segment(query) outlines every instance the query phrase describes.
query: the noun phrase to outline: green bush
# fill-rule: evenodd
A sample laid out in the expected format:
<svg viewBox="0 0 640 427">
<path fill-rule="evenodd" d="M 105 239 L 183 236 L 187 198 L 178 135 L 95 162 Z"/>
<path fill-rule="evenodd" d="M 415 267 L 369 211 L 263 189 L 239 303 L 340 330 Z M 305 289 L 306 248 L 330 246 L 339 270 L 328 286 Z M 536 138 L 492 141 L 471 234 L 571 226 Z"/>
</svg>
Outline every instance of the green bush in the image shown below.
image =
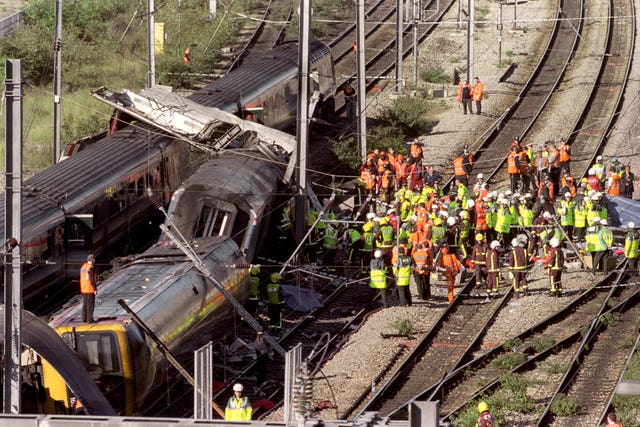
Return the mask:
<svg viewBox="0 0 640 427">
<path fill-rule="evenodd" d="M 531 345 L 534 350 L 539 353 L 548 349 L 554 346 L 556 342 L 552 337 L 536 336 L 531 341 Z"/>
<path fill-rule="evenodd" d="M 618 313 L 614 313 L 610 312 L 609 313 L 605 313 L 600 316 L 599 319 L 600 323 L 607 327 L 611 326 L 611 325 L 619 320 L 620 316 Z"/>
<path fill-rule="evenodd" d="M 449 82 L 450 80 L 445 74 L 445 70 L 441 67 L 434 67 L 436 68 L 431 68 L 420 71 L 420 78 L 424 81 L 430 83 L 444 84 Z"/>
<path fill-rule="evenodd" d="M 523 341 L 518 338 L 514 338 L 516 339 L 510 339 L 506 340 L 503 346 L 505 350 L 510 351 L 522 345 Z"/>
</svg>

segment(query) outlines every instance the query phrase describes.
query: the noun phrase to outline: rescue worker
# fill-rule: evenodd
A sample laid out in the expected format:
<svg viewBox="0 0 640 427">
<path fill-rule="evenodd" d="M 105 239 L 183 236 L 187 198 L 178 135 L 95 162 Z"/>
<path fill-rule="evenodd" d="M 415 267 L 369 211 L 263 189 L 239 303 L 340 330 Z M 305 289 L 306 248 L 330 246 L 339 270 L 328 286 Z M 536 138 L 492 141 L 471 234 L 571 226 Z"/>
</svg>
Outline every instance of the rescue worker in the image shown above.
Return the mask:
<svg viewBox="0 0 640 427">
<path fill-rule="evenodd" d="M 486 243 L 484 235 L 480 232 L 478 232 L 475 237 L 475 244 L 471 251 L 470 261 L 474 271 L 476 287 L 484 286 L 487 278 L 487 257 L 488 247 Z"/>
<path fill-rule="evenodd" d="M 400 247 L 398 250 L 398 256 L 393 268 L 394 275 L 396 279 L 396 284 L 399 300 L 399 306 L 406 306 L 410 307 L 412 304 L 411 294 L 410 289 L 411 273 L 413 265 L 412 258 L 406 255 L 404 248 Z"/>
<path fill-rule="evenodd" d="M 252 407 L 247 397 L 242 397 L 243 385 L 237 382 L 233 387 L 234 396 L 230 397 L 225 408 L 225 420 L 230 421 L 249 421 L 252 417 Z"/>
<path fill-rule="evenodd" d="M 347 121 L 352 124 L 355 119 L 356 111 L 356 93 L 355 89 L 351 85 L 351 80 L 347 80 L 345 86 L 343 90 L 343 94 L 345 99 L 345 108 Z"/>
<path fill-rule="evenodd" d="M 625 241 L 624 254 L 627 260 L 627 269 L 631 275 L 637 275 L 637 261 L 639 252 L 640 242 L 640 237 L 635 227 L 635 222 L 628 222 L 628 231 L 625 237 Z"/>
<path fill-rule="evenodd" d="M 474 103 L 475 101 L 476 113 L 477 115 L 481 115 L 482 109 L 483 91 L 484 93 L 483 84 L 478 77 L 474 77 L 474 84 L 472 92 L 472 96 Z"/>
<path fill-rule="evenodd" d="M 600 219 L 600 228 L 598 232 L 598 236 L 601 242 L 604 243 L 604 249 L 598 253 L 596 253 L 596 260 L 597 258 L 596 266 L 599 262 L 602 266 L 605 275 L 608 273 L 608 269 L 609 249 L 613 247 L 614 239 L 613 233 L 608 227 L 608 221 L 605 219 Z"/>
<path fill-rule="evenodd" d="M 336 264 L 335 259 L 337 250 L 338 240 L 338 234 L 337 227 L 331 224 L 327 224 L 322 233 L 319 237 L 322 238 L 322 253 L 319 253 L 318 260 L 322 262 L 322 265 L 329 267 L 330 269 L 334 269 Z"/>
<path fill-rule="evenodd" d="M 499 200 L 499 205 L 496 210 L 496 222 L 494 228 L 497 235 L 497 239 L 503 242 L 508 242 L 509 238 L 511 223 L 511 213 L 508 204 L 508 200 L 503 198 Z"/>
<path fill-rule="evenodd" d="M 478 412 L 480 415 L 477 421 L 477 427 L 497 427 L 497 421 L 494 415 L 491 414 L 487 402 L 481 401 L 478 405 Z"/>
<path fill-rule="evenodd" d="M 381 250 L 384 260 L 388 263 L 390 262 L 391 250 L 394 245 L 395 234 L 392 226 L 388 217 L 382 217 L 380 220 L 380 228 L 379 232 L 376 237 L 377 248 Z"/>
<path fill-rule="evenodd" d="M 412 256 L 414 262 L 413 273 L 416 284 L 419 299 L 426 300 L 431 298 L 430 287 L 430 277 L 432 261 L 432 246 L 431 241 L 427 240 L 420 242 L 416 245 L 417 247 Z"/>
<path fill-rule="evenodd" d="M 598 192 L 602 191 L 603 187 L 603 183 L 601 182 L 599 178 L 596 174 L 596 171 L 593 167 L 588 170 L 587 179 L 587 188 L 594 191 Z"/>
<path fill-rule="evenodd" d="M 374 230 L 374 223 L 372 219 L 371 222 L 363 223 L 363 245 L 361 251 L 361 262 L 363 267 L 369 265 L 371 261 L 373 252 L 374 250 L 376 234 Z M 375 217 L 375 214 L 372 215 Z"/>
<path fill-rule="evenodd" d="M 607 414 L 606 427 L 623 427 L 623 425 L 617 421 L 617 416 L 614 412 Z"/>
<path fill-rule="evenodd" d="M 605 179 L 606 175 L 606 167 L 603 160 L 603 156 L 599 155 L 596 158 L 596 163 L 593 164 L 592 167 L 595 176 L 600 180 L 601 184 L 604 184 Z M 602 191 L 600 190 L 595 190 L 598 191 Z"/>
<path fill-rule="evenodd" d="M 554 211 L 553 204 L 555 200 L 555 195 L 553 183 L 551 181 L 549 174 L 545 174 L 542 181 L 539 185 L 538 192 L 538 205 L 534 214 L 534 218 L 538 217 L 541 212 L 548 212 L 553 213 Z"/>
<path fill-rule="evenodd" d="M 80 291 L 83 298 L 82 319 L 83 323 L 94 323 L 93 315 L 95 304 L 95 298 L 97 291 L 97 276 L 94 264 L 95 259 L 93 254 L 89 254 L 86 261 L 82 266 L 80 272 Z"/>
<path fill-rule="evenodd" d="M 586 233 L 587 219 L 587 210 L 584 199 L 574 204 L 574 238 L 576 242 L 580 242 L 584 241 Z"/>
<path fill-rule="evenodd" d="M 473 92 L 473 88 L 468 81 L 464 80 L 460 85 L 458 89 L 457 96 L 458 102 L 463 106 L 463 112 L 466 116 L 468 110 L 470 114 L 473 114 L 472 107 Z"/>
<path fill-rule="evenodd" d="M 528 288 L 526 276 L 527 260 L 527 252 L 524 247 L 524 243 L 515 238 L 511 240 L 512 249 L 509 256 L 509 266 L 512 276 L 513 289 L 518 297 L 521 293 L 526 295 Z"/>
<path fill-rule="evenodd" d="M 282 331 L 282 309 L 284 302 L 283 292 L 280 283 L 279 283 L 282 278 L 280 273 L 277 272 L 270 275 L 270 282 L 267 286 L 268 309 L 270 318 L 270 329 L 277 331 Z"/>
<path fill-rule="evenodd" d="M 386 266 L 384 261 L 382 258 L 382 253 L 379 249 L 374 252 L 374 258 L 370 264 L 370 288 L 379 294 L 384 308 L 388 307 L 386 287 L 387 289 Z"/>
<path fill-rule="evenodd" d="M 256 337 L 254 345 L 254 349 L 256 356 L 256 386 L 253 391 L 259 391 L 260 386 L 265 382 L 267 378 L 269 355 L 269 348 L 267 344 L 264 339 L 264 331 L 258 331 Z"/>
<path fill-rule="evenodd" d="M 499 261 L 501 244 L 497 239 L 491 242 L 487 256 L 487 292 L 488 296 L 497 295 L 499 291 L 500 267 Z"/>
<path fill-rule="evenodd" d="M 443 180 L 441 175 L 438 171 L 434 170 L 434 166 L 430 164 L 427 168 L 426 172 L 424 173 L 423 180 L 424 184 L 429 186 L 432 187 L 434 186 L 435 182 Z"/>
<path fill-rule="evenodd" d="M 507 171 L 509 175 L 510 179 L 510 188 L 512 192 L 517 191 L 521 173 L 520 162 L 520 156 L 516 146 L 512 146 L 509 154 L 507 159 L 508 167 Z"/>
<path fill-rule="evenodd" d="M 186 64 L 190 63 L 193 59 L 193 56 L 191 52 L 189 47 L 187 47 L 184 52 L 183 57 L 183 62 Z"/>
<path fill-rule="evenodd" d="M 558 153 L 559 167 L 561 171 L 564 170 L 564 173 L 570 173 L 571 146 L 567 142 L 565 137 L 561 138 L 557 148 L 558 148 Z"/>
<path fill-rule="evenodd" d="M 258 318 L 258 311 L 260 296 L 260 268 L 254 265 L 250 265 L 249 270 L 250 275 L 249 280 L 249 294 L 247 310 L 254 318 Z"/>
<path fill-rule="evenodd" d="M 463 153 L 457 157 L 453 161 L 454 175 L 456 179 L 459 179 L 461 183 L 463 183 L 466 187 L 468 184 L 468 180 L 471 170 L 471 165 L 469 162 L 469 158 Z"/>
<path fill-rule="evenodd" d="M 563 228 L 566 235 L 567 235 L 568 239 L 573 240 L 573 231 L 575 223 L 575 202 L 570 192 L 566 192 L 564 195 L 564 199 L 560 202 L 560 206 L 558 212 L 560 215 L 560 223 Z"/>
<path fill-rule="evenodd" d="M 454 290 L 456 277 L 463 267 L 455 254 L 449 253 L 449 249 L 446 245 L 441 248 L 440 254 L 441 254 L 438 265 L 437 270 L 443 273 L 448 284 L 448 302 L 451 303 L 454 299 Z"/>
<path fill-rule="evenodd" d="M 562 282 L 561 278 L 564 265 L 564 254 L 562 249 L 560 246 L 560 239 L 553 237 L 550 242 L 548 255 L 545 260 L 547 264 L 547 267 L 550 280 L 550 288 L 551 296 L 562 297 Z"/>
<path fill-rule="evenodd" d="M 609 172 L 609 176 L 606 187 L 607 189 L 607 194 L 614 196 L 618 196 L 618 197 L 622 195 L 622 179 L 620 175 L 614 168 L 610 168 Z"/>
</svg>

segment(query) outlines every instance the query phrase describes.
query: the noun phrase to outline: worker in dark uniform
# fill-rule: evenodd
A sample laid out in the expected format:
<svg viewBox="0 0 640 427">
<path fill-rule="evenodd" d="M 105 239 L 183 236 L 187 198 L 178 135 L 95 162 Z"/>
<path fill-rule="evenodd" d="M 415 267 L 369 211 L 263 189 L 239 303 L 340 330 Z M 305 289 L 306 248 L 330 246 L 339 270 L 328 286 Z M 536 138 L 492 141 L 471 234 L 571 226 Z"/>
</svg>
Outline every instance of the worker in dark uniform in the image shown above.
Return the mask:
<svg viewBox="0 0 640 427">
<path fill-rule="evenodd" d="M 487 276 L 487 258 L 488 246 L 482 233 L 477 233 L 475 237 L 476 242 L 471 251 L 471 258 L 470 260 L 474 270 L 476 286 L 479 287 L 485 284 Z"/>
<path fill-rule="evenodd" d="M 499 241 L 495 240 L 491 242 L 489 250 L 487 253 L 487 293 L 490 298 L 493 295 L 497 296 L 499 290 L 500 268 L 500 264 L 499 260 L 500 254 L 500 249 L 501 245 Z"/>
<path fill-rule="evenodd" d="M 558 297 L 562 296 L 562 282 L 561 278 L 564 265 L 564 254 L 560 245 L 559 239 L 554 237 L 550 241 L 550 247 L 547 259 L 547 264 L 550 280 L 550 291 L 552 296 Z"/>
<path fill-rule="evenodd" d="M 254 347 L 256 355 L 256 392 L 258 392 L 260 388 L 266 380 L 267 376 L 269 356 L 269 348 L 264 339 L 264 332 L 260 331 L 257 334 Z"/>
<path fill-rule="evenodd" d="M 345 108 L 347 120 L 350 124 L 355 120 L 356 112 L 356 94 L 355 90 L 351 85 L 351 80 L 347 80 L 347 81 L 343 90 L 343 94 L 345 99 Z"/>
<path fill-rule="evenodd" d="M 284 301 L 281 285 L 279 283 L 282 277 L 281 274 L 276 272 L 270 276 L 270 282 L 267 286 L 268 309 L 270 317 L 270 329 L 277 331 L 282 330 L 282 308 Z"/>
<path fill-rule="evenodd" d="M 477 427 L 497 427 L 497 421 L 494 415 L 491 414 L 487 402 L 481 401 L 478 405 L 478 412 L 480 415 L 477 421 Z"/>
<path fill-rule="evenodd" d="M 462 104 L 463 110 L 463 114 L 467 115 L 467 110 L 471 114 L 473 114 L 472 104 L 473 96 L 473 88 L 468 81 L 464 80 L 460 85 L 458 90 L 457 95 L 458 102 Z"/>
<path fill-rule="evenodd" d="M 511 240 L 512 249 L 509 258 L 509 265 L 513 279 L 513 287 L 514 291 L 518 297 L 521 293 L 526 295 L 528 287 L 526 278 L 527 258 L 527 253 L 524 247 L 524 242 L 520 241 L 516 238 Z"/>
<path fill-rule="evenodd" d="M 94 256 L 91 254 L 87 256 L 87 261 L 82 266 L 80 272 L 80 290 L 83 298 L 82 321 L 85 323 L 94 323 L 93 315 L 95 304 L 95 298 L 97 290 L 97 276 L 94 264 Z"/>
</svg>

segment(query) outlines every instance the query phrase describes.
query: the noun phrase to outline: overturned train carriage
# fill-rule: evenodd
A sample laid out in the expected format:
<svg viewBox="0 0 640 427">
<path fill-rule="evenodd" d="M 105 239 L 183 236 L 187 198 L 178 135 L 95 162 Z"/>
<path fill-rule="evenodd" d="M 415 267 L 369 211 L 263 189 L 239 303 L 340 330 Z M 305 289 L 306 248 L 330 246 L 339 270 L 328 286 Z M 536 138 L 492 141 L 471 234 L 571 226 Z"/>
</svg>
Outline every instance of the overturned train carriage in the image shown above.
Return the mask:
<svg viewBox="0 0 640 427">
<path fill-rule="evenodd" d="M 76 352 L 116 410 L 123 415 L 140 412 L 146 399 L 163 376 L 160 362 L 162 358 L 155 345 L 135 323 L 117 301 L 121 298 L 161 340 L 177 355 L 187 355 L 200 345 L 224 334 L 233 307 L 194 266 L 192 262 L 171 242 L 162 238 L 160 242 L 99 284 L 94 317 L 98 323 L 81 324 L 82 304 L 79 300 L 56 315 L 50 323 Z M 246 264 L 254 254 L 266 231 L 272 206 L 283 169 L 257 151 L 244 151 L 237 153 L 228 151 L 202 166 L 174 195 L 169 212 L 172 222 L 190 242 L 212 273 L 240 301 L 245 301 L 248 288 L 247 268 L 230 268 L 228 264 Z M 66 412 L 71 406 L 71 393 L 52 367 L 44 361 L 43 380 L 48 395 L 47 412 Z"/>
</svg>

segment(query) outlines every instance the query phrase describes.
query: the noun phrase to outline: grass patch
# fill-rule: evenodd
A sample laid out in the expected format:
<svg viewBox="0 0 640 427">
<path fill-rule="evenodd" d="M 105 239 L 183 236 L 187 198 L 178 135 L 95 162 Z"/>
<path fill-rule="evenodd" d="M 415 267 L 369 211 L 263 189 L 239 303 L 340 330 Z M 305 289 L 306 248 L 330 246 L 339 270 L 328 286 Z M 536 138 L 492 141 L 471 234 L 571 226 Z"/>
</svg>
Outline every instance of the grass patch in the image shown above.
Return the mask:
<svg viewBox="0 0 640 427">
<path fill-rule="evenodd" d="M 441 67 L 434 67 L 436 68 L 431 68 L 420 71 L 420 78 L 424 81 L 430 83 L 444 84 L 449 82 L 450 79 L 445 75 L 445 70 Z"/>
<path fill-rule="evenodd" d="M 397 319 L 392 325 L 392 326 L 399 334 L 404 335 L 410 335 L 414 333 L 415 329 L 410 319 Z"/>
<path fill-rule="evenodd" d="M 510 339 L 506 340 L 503 346 L 507 351 L 511 351 L 519 347 L 523 344 L 522 340 L 518 338 L 514 338 L 516 339 Z"/>
<path fill-rule="evenodd" d="M 556 342 L 552 337 L 536 336 L 531 341 L 531 347 L 538 353 L 542 352 L 554 346 Z"/>
<path fill-rule="evenodd" d="M 623 350 L 628 350 L 632 348 L 635 343 L 635 338 L 631 337 L 626 337 L 616 343 L 616 349 Z"/>
<path fill-rule="evenodd" d="M 561 417 L 571 416 L 577 414 L 580 409 L 580 407 L 577 402 L 574 398 L 560 393 L 552 403 L 550 410 L 553 415 Z"/>
<path fill-rule="evenodd" d="M 554 375 L 556 374 L 560 374 L 564 373 L 568 369 L 568 365 L 563 363 L 545 362 L 539 364 L 539 369 L 546 373 Z"/>
<path fill-rule="evenodd" d="M 510 370 L 516 367 L 525 362 L 527 358 L 524 354 L 518 353 L 510 353 L 498 357 L 491 361 L 491 366 L 498 369 Z"/>
<path fill-rule="evenodd" d="M 598 318 L 599 322 L 607 328 L 620 319 L 620 314 L 616 313 L 614 313 L 608 312 L 610 313 L 605 313 Z"/>
</svg>

